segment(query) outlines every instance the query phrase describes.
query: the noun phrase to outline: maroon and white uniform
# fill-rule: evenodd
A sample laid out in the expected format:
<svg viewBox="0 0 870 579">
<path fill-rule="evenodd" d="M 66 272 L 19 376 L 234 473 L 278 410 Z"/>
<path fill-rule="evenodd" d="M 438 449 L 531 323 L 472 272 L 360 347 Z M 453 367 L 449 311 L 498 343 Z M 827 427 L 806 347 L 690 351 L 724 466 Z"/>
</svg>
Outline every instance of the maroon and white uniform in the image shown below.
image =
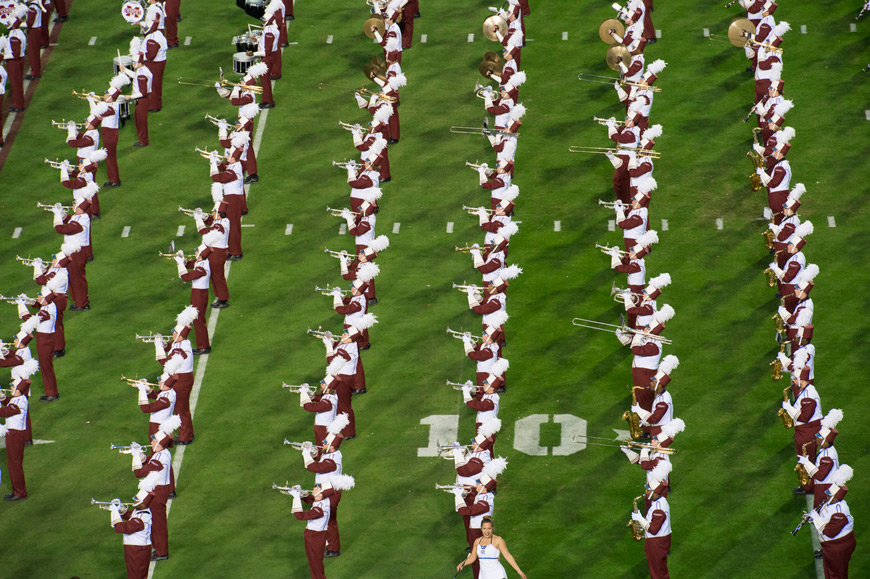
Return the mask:
<svg viewBox="0 0 870 579">
<path fill-rule="evenodd" d="M 203 236 L 212 231 L 216 231 L 222 234 L 221 240 L 211 246 L 212 250 L 208 257 L 211 286 L 216 298 L 222 301 L 229 301 L 228 287 L 225 274 L 225 264 L 228 256 L 229 240 L 231 224 L 228 218 L 215 218 L 210 214 L 203 222 L 197 222 L 198 232 Z"/>
<path fill-rule="evenodd" d="M 635 245 L 637 239 L 647 231 L 648 227 L 648 210 L 645 206 L 638 209 L 632 209 L 626 214 L 623 209 L 617 210 L 616 217 L 616 225 L 623 230 L 624 246 L 627 251 Z"/>
<path fill-rule="evenodd" d="M 175 372 L 167 380 L 167 384 L 171 386 L 176 393 L 175 409 L 174 413 L 179 415 L 181 419 L 181 424 L 179 428 L 179 443 L 187 443 L 193 440 L 194 432 L 189 400 L 194 381 L 193 372 L 193 355 L 191 343 L 188 339 L 179 340 L 164 347 L 165 357 L 157 360 L 164 366 L 172 358 L 180 359 L 180 365 Z"/>
<path fill-rule="evenodd" d="M 330 506 L 328 497 L 318 501 L 314 501 L 311 508 L 306 511 L 302 510 L 301 501 L 296 506 L 296 499 L 294 503 L 293 514 L 299 521 L 307 521 L 304 537 L 305 550 L 310 569 L 311 579 L 326 579 L 324 568 L 323 559 L 326 547 L 326 537 L 330 512 Z"/>
<path fill-rule="evenodd" d="M 17 396 L 4 398 L 0 404 L 0 417 L 6 418 L 5 425 L 8 430 L 5 438 L 6 450 L 7 474 L 11 482 L 12 494 L 22 498 L 28 497 L 23 468 L 23 457 L 25 444 L 28 440 L 27 427 L 29 407 L 28 397 L 24 394 Z"/>
<path fill-rule="evenodd" d="M 152 545 L 151 540 L 152 522 L 153 518 L 150 508 L 145 508 L 127 512 L 121 516 L 122 520 L 113 525 L 115 532 L 123 534 L 124 554 L 128 579 L 147 579 L 151 558 Z"/>
<path fill-rule="evenodd" d="M 36 330 L 37 356 L 40 364 L 40 370 L 46 397 L 54 397 L 59 396 L 57 382 L 53 366 L 53 356 L 56 334 L 57 307 L 53 300 L 53 293 L 45 298 L 49 301 L 40 307 L 39 311 L 35 314 L 39 321 Z M 27 320 L 32 315 L 28 314 L 21 318 Z"/>
<path fill-rule="evenodd" d="M 23 86 L 24 78 L 24 58 L 26 53 L 27 43 L 27 39 L 24 33 L 17 26 L 8 32 L 7 41 L 3 49 L 2 54 L 4 61 L 4 65 L 7 71 L 12 95 L 12 108 L 23 110 L 25 107 L 24 90 Z"/>
<path fill-rule="evenodd" d="M 491 198 L 490 201 L 490 207 L 493 211 L 499 203 L 504 197 L 512 183 L 512 177 L 510 172 L 503 172 L 501 173 L 496 173 L 487 178 L 484 174 L 481 174 L 480 186 L 484 189 L 490 191 Z"/>
<path fill-rule="evenodd" d="M 241 230 L 241 219 L 245 203 L 244 196 L 243 169 L 241 163 L 238 159 L 233 163 L 224 162 L 212 167 L 211 178 L 213 182 L 222 183 L 224 199 L 229 205 L 226 215 L 230 222 L 230 228 L 228 242 L 228 251 L 230 256 L 239 256 L 243 254 L 241 243 L 242 239 Z"/>
<path fill-rule="evenodd" d="M 163 78 L 166 65 L 167 40 L 162 30 L 158 29 L 148 34 L 145 38 L 144 46 L 145 52 L 145 65 L 152 74 L 152 91 L 147 105 L 150 111 L 155 112 L 162 109 L 162 94 Z"/>
<path fill-rule="evenodd" d="M 813 486 L 814 498 L 814 508 L 827 499 L 825 492 L 831 485 L 831 477 L 839 467 L 839 460 L 837 451 L 834 446 L 827 446 L 826 448 L 818 450 L 814 460 L 800 458 L 799 461 L 804 467 L 811 480 Z"/>
<path fill-rule="evenodd" d="M 500 403 L 500 396 L 498 393 L 486 394 L 481 389 L 471 400 L 466 402 L 466 406 L 471 409 L 476 411 L 476 432 L 482 423 L 489 419 L 498 418 L 499 407 Z"/>
<path fill-rule="evenodd" d="M 658 435 L 661 431 L 662 427 L 673 420 L 673 403 L 672 398 L 669 392 L 664 391 L 660 394 L 656 395 L 651 404 L 651 411 L 647 411 L 642 408 L 637 412 L 641 419 L 644 431 L 648 432 L 653 436 Z"/>
<path fill-rule="evenodd" d="M 322 488 L 330 481 L 332 476 L 342 474 L 342 455 L 339 449 L 331 453 L 322 453 L 317 460 L 306 465 L 308 471 L 315 473 L 315 485 Z M 340 551 L 340 537 L 337 519 L 337 508 L 341 498 L 341 490 L 336 490 L 329 493 L 328 500 L 330 506 L 326 534 L 326 540 L 330 551 Z"/>
<path fill-rule="evenodd" d="M 26 19 L 27 35 L 27 51 L 30 68 L 30 76 L 34 78 L 39 78 L 42 72 L 41 61 L 41 53 L 40 48 L 42 44 L 42 25 L 43 13 L 41 5 L 35 1 L 28 2 L 28 10 Z"/>
<path fill-rule="evenodd" d="M 338 398 L 336 394 L 318 393 L 313 396 L 310 402 L 303 404 L 302 408 L 307 411 L 316 413 L 314 423 L 314 436 L 316 444 L 320 444 L 328 436 L 327 426 L 336 418 L 338 403 Z"/>
<path fill-rule="evenodd" d="M 498 344 L 492 343 L 485 345 L 482 343 L 472 344 L 469 342 L 465 342 L 466 355 L 471 359 L 477 362 L 476 373 L 476 385 L 482 386 L 487 377 L 492 366 L 498 359 Z"/>
<path fill-rule="evenodd" d="M 509 122 L 510 113 L 513 109 L 516 103 L 509 97 L 507 98 L 500 98 L 493 102 L 488 99 L 487 98 L 485 111 L 495 116 L 495 120 L 494 124 L 496 130 L 504 130 L 507 126 Z"/>
<path fill-rule="evenodd" d="M 141 402 L 139 406 L 142 412 L 150 415 L 149 420 L 148 435 L 149 437 L 157 432 L 161 423 L 167 420 L 173 415 L 176 403 L 177 395 L 176 391 L 173 388 L 163 391 L 149 393 L 147 398 L 154 401 L 143 404 Z"/>
<path fill-rule="evenodd" d="M 640 336 L 638 340 L 634 340 L 631 349 L 634 356 L 632 366 L 632 372 L 633 384 L 636 386 L 648 386 L 655 375 L 662 355 L 661 343 L 654 339 L 649 338 L 645 336 Z"/>
<path fill-rule="evenodd" d="M 151 102 L 151 95 L 153 88 L 154 79 L 151 71 L 147 66 L 142 66 L 135 70 L 135 75 L 132 79 L 133 90 L 132 97 L 136 102 L 134 109 L 134 119 L 139 143 L 146 146 L 149 144 L 148 123 L 148 114 Z"/>
<path fill-rule="evenodd" d="M 646 513 L 644 526 L 645 536 L 644 549 L 648 564 L 648 568 L 651 579 L 663 579 L 669 577 L 667 565 L 667 558 L 670 550 L 671 538 L 670 512 L 667 498 L 662 497 L 651 503 Z"/>
<path fill-rule="evenodd" d="M 815 442 L 815 434 L 821 430 L 821 421 L 823 416 L 819 394 L 813 385 L 807 385 L 797 396 L 793 405 L 783 401 L 783 409 L 794 419 L 795 429 L 794 438 L 796 455 L 801 457 L 803 444 Z"/>
<path fill-rule="evenodd" d="M 849 508 L 845 500 L 840 500 L 832 504 L 822 507 L 818 514 L 812 513 L 812 521 L 817 530 L 822 549 L 824 572 L 827 579 L 847 579 L 849 576 L 848 565 L 856 544 L 854 533 L 854 521 Z"/>
<path fill-rule="evenodd" d="M 157 485 L 152 492 L 154 497 L 149 506 L 153 517 L 151 528 L 151 542 L 157 555 L 162 556 L 169 554 L 167 516 L 166 507 L 170 491 L 171 453 L 167 448 L 149 455 L 139 468 L 135 468 L 135 462 L 133 473 L 138 478 L 144 478 L 153 472 L 159 473 Z"/>
</svg>

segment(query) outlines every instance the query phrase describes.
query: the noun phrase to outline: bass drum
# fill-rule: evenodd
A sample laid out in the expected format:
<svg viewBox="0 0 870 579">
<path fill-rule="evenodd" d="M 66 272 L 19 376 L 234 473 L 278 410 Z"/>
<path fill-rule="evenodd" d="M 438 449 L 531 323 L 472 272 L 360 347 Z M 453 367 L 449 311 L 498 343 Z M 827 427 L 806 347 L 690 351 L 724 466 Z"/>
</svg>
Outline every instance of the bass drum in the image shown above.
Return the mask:
<svg viewBox="0 0 870 579">
<path fill-rule="evenodd" d="M 131 24 L 139 23 L 144 19 L 146 12 L 145 0 L 127 0 L 122 4 L 121 11 L 122 18 L 127 22 Z"/>
</svg>

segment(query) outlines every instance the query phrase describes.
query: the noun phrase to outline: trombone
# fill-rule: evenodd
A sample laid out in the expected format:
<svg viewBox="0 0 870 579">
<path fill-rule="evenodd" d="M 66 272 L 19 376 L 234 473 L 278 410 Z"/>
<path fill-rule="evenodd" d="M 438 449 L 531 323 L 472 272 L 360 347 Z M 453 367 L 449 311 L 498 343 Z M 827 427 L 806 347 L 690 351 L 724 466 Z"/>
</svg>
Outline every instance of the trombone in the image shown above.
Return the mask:
<svg viewBox="0 0 870 579">
<path fill-rule="evenodd" d="M 291 446 L 294 450 L 307 450 L 311 451 L 316 448 L 314 444 L 310 441 L 300 442 L 295 442 L 285 439 L 283 444 Z"/>
<path fill-rule="evenodd" d="M 377 93 L 369 90 L 363 87 L 361 87 L 357 92 L 362 94 L 366 94 L 372 96 L 377 96 L 381 100 L 392 103 L 396 103 L 397 99 L 398 98 L 386 95 L 377 92 Z"/>
<path fill-rule="evenodd" d="M 572 440 L 589 445 L 604 446 L 604 447 L 617 448 L 625 447 L 629 448 L 646 449 L 663 454 L 672 455 L 676 453 L 676 449 L 668 447 L 655 446 L 648 443 L 642 443 L 631 440 L 613 444 L 615 442 L 612 438 L 581 435 L 575 435 Z M 611 444 L 591 442 L 585 439 L 603 440 L 610 441 Z"/>
<path fill-rule="evenodd" d="M 159 337 L 152 332 L 147 335 L 142 335 L 136 334 L 135 338 L 145 343 L 156 343 Z M 160 336 L 160 341 L 165 344 L 172 339 L 170 336 Z"/>
<path fill-rule="evenodd" d="M 574 318 L 571 323 L 576 326 L 607 332 L 623 331 L 622 332 L 641 335 L 649 339 L 655 340 L 668 345 L 672 344 L 672 340 L 665 338 L 662 336 L 640 330 L 636 330 L 623 325 L 610 324 L 593 320 L 589 320 L 581 318 Z"/>
<path fill-rule="evenodd" d="M 324 331 L 319 329 L 315 330 L 308 328 L 306 334 L 312 335 L 318 338 L 323 338 L 325 337 L 331 340 L 337 340 L 341 338 L 341 335 L 336 335 L 329 331 Z"/>
<path fill-rule="evenodd" d="M 464 284 L 459 284 L 453 283 L 452 285 L 453 289 L 457 289 L 463 292 L 465 292 L 470 289 L 471 289 L 477 292 L 481 292 L 486 291 L 484 287 L 472 285 Z"/>
<path fill-rule="evenodd" d="M 134 452 L 141 451 L 142 446 L 136 442 L 132 442 L 131 444 L 126 446 L 110 444 L 110 450 L 114 451 L 117 450 L 121 454 L 125 454 L 132 455 Z"/>
<path fill-rule="evenodd" d="M 193 209 L 188 209 L 178 206 L 178 211 L 190 217 L 196 217 L 197 214 L 202 215 L 203 213 L 201 208 Z"/>
<path fill-rule="evenodd" d="M 496 135 L 519 137 L 521 133 L 512 133 L 508 131 L 479 127 L 450 126 L 450 132 L 456 134 L 468 134 L 485 136 Z"/>
<path fill-rule="evenodd" d="M 493 244 L 485 244 L 479 247 L 474 247 L 469 245 L 461 247 L 455 245 L 454 252 L 458 252 L 469 253 L 473 250 L 478 249 L 476 250 L 485 251 L 491 249 L 493 246 Z"/>
<path fill-rule="evenodd" d="M 220 161 L 226 160 L 226 156 L 220 154 L 216 151 L 209 151 L 206 149 L 201 149 L 195 146 L 195 152 L 199 153 L 202 157 L 210 160 L 213 159 Z"/>
<path fill-rule="evenodd" d="M 52 168 L 56 169 L 60 169 L 64 166 L 64 162 L 56 160 L 54 161 L 49 160 L 51 159 L 45 158 L 44 163 L 50 165 Z"/>
<path fill-rule="evenodd" d="M 330 255 L 330 256 L 338 259 L 350 257 L 351 254 L 344 250 L 340 251 L 329 250 L 329 249 L 325 247 L 324 252 Z"/>
<path fill-rule="evenodd" d="M 618 255 L 622 257 L 628 256 L 629 252 L 624 250 L 619 250 L 617 246 L 610 247 L 598 244 L 595 244 L 595 247 L 599 249 L 606 255 L 611 255 L 614 249 Z"/>
<path fill-rule="evenodd" d="M 313 391 L 308 384 L 297 385 L 293 385 L 285 383 L 282 383 L 282 389 L 286 389 L 290 391 L 290 393 L 299 393 L 303 390 L 313 394 Z"/>
<path fill-rule="evenodd" d="M 639 156 L 643 156 L 657 159 L 661 157 L 661 152 L 634 147 L 602 147 L 580 146 L 569 146 L 569 152 L 575 153 L 598 154 L 611 154 L 618 155 L 626 152 L 633 153 Z"/>
<path fill-rule="evenodd" d="M 125 382 L 132 387 L 136 388 L 140 385 L 147 385 L 150 389 L 159 388 L 159 384 L 152 383 L 148 382 L 144 379 L 134 378 L 129 378 L 122 375 L 120 380 Z"/>
<path fill-rule="evenodd" d="M 331 288 L 327 285 L 325 288 L 317 286 L 315 287 L 315 291 L 321 292 L 322 295 L 327 296 L 332 296 L 335 289 L 339 289 L 343 297 L 351 294 L 349 289 L 336 288 L 336 287 Z"/>
<path fill-rule="evenodd" d="M 259 95 L 263 93 L 263 87 L 256 85 L 247 85 L 239 83 L 233 83 L 221 78 L 221 81 L 210 81 L 206 79 L 196 79 L 182 80 L 184 77 L 178 77 L 178 84 L 192 86 L 197 86 L 214 87 L 214 84 L 218 84 L 223 88 L 228 87 L 239 88 L 253 93 Z M 200 81 L 198 82 L 191 82 L 193 81 Z"/>
<path fill-rule="evenodd" d="M 46 211 L 50 212 L 58 206 L 65 214 L 68 211 L 73 211 L 75 207 L 71 206 L 64 206 L 58 203 L 54 204 L 45 204 L 37 202 L 36 206 Z"/>
<path fill-rule="evenodd" d="M 466 161 L 464 166 L 470 167 L 474 170 L 477 171 L 481 168 L 482 164 L 475 163 L 471 163 Z M 494 174 L 496 171 L 496 169 L 491 167 L 487 167 L 485 172 L 487 176 Z"/>
<path fill-rule="evenodd" d="M 133 507 L 135 503 L 123 503 L 117 498 L 107 502 L 105 501 L 98 501 L 92 497 L 90 505 L 97 505 L 100 509 L 105 510 L 111 510 L 111 507 L 123 508 L 128 510 Z"/>
<path fill-rule="evenodd" d="M 472 491 L 476 489 L 476 487 L 472 485 L 465 485 L 456 483 L 452 484 L 442 485 L 435 483 L 435 490 L 441 490 L 449 494 L 453 494 L 453 490 L 460 489 L 464 491 Z M 452 457 L 449 458 L 452 460 Z"/>
<path fill-rule="evenodd" d="M 448 327 L 446 332 L 456 339 L 463 339 L 467 336 L 476 342 L 484 342 L 484 337 L 474 335 L 470 332 L 461 332 L 453 330 Z"/>
<path fill-rule="evenodd" d="M 476 394 L 479 391 L 480 387 L 472 383 L 470 380 L 464 383 L 452 382 L 446 379 L 446 385 L 452 386 L 454 390 L 461 391 L 463 387 L 470 387 L 470 391 L 472 395 Z"/>
<path fill-rule="evenodd" d="M 63 120 L 59 122 L 55 121 L 51 121 L 53 127 L 65 130 L 69 127 L 69 121 Z M 88 125 L 85 123 L 75 123 L 75 127 L 79 130 L 83 129 Z"/>
<path fill-rule="evenodd" d="M 480 209 L 484 209 L 487 215 L 492 215 L 496 211 L 491 209 L 487 209 L 484 207 L 470 207 L 463 205 L 462 209 L 466 211 L 470 215 L 476 216 Z"/>
<path fill-rule="evenodd" d="M 348 131 L 364 131 L 363 127 L 358 123 L 354 124 L 346 123 L 338 120 L 339 125 L 343 128 Z"/>
<path fill-rule="evenodd" d="M 342 209 L 327 207 L 326 209 L 331 215 L 335 216 L 342 217 L 342 213 L 346 211 L 347 212 L 353 215 L 359 216 L 362 213 L 358 212 L 352 211 L 346 208 Z"/>
<path fill-rule="evenodd" d="M 104 97 L 95 94 L 82 92 L 78 92 L 73 89 L 72 95 L 80 99 L 84 100 L 88 100 L 88 98 L 92 98 L 96 102 L 105 102 Z"/>
<path fill-rule="evenodd" d="M 601 75 L 594 75 L 583 73 L 578 74 L 578 80 L 588 82 L 611 85 L 615 82 L 617 82 L 622 86 L 636 87 L 654 92 L 660 92 L 663 90 L 659 87 L 653 86 L 643 83 L 621 80 L 618 78 Z M 585 77 L 593 77 L 591 78 L 583 78 Z M 606 79 L 604 80 L 597 80 L 599 79 Z"/>
<path fill-rule="evenodd" d="M 16 304 L 19 299 L 23 299 L 27 305 L 31 305 L 32 306 L 36 304 L 36 298 L 31 298 L 28 296 L 22 294 L 21 296 L 8 296 L 0 295 L 0 301 L 4 301 L 11 304 Z"/>
</svg>

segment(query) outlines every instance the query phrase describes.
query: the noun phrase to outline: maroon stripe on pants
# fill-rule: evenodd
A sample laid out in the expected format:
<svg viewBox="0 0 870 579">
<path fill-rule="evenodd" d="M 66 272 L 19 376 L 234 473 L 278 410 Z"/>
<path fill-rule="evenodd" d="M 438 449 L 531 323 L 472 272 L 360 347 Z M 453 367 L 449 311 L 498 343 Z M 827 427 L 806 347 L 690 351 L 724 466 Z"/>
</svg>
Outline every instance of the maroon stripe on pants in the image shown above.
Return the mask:
<svg viewBox="0 0 870 579">
<path fill-rule="evenodd" d="M 151 555 L 151 545 L 124 545 L 124 553 L 128 579 L 147 579 Z"/>
<path fill-rule="evenodd" d="M 179 44 L 178 33 L 178 24 L 177 20 L 180 12 L 180 6 L 181 0 L 166 0 L 165 5 L 165 31 L 168 45 Z"/>
<path fill-rule="evenodd" d="M 42 48 L 48 48 L 50 36 L 49 35 L 49 23 L 51 19 L 51 15 L 53 10 L 53 7 L 51 3 L 46 3 L 47 10 L 42 14 L 41 35 L 41 44 L 40 42 Z"/>
<path fill-rule="evenodd" d="M 166 505 L 169 493 L 169 485 L 160 485 L 154 488 L 155 497 L 150 506 L 152 514 L 151 541 L 157 555 L 163 556 L 169 554 L 168 543 L 168 531 Z"/>
<path fill-rule="evenodd" d="M 242 161 L 243 167 L 245 171 L 248 175 L 253 175 L 258 173 L 258 170 L 256 156 L 253 147 L 249 147 L 246 154 L 246 159 Z"/>
<path fill-rule="evenodd" d="M 23 468 L 23 456 L 27 434 L 23 431 L 9 429 L 5 439 L 6 443 L 7 467 L 8 473 L 14 494 L 20 497 L 28 497 L 27 493 Z"/>
<path fill-rule="evenodd" d="M 313 531 L 305 528 L 304 535 L 304 540 L 306 556 L 308 560 L 311 579 L 326 579 L 323 560 L 325 551 L 326 535 L 326 531 Z"/>
<path fill-rule="evenodd" d="M 176 403 L 174 411 L 181 418 L 181 425 L 179 429 L 179 440 L 183 442 L 188 442 L 194 438 L 194 431 L 190 409 L 190 396 L 193 385 L 193 372 L 176 374 L 176 381 L 172 387 L 176 392 Z"/>
<path fill-rule="evenodd" d="M 101 127 L 102 142 L 107 151 L 107 157 L 105 162 L 107 173 L 107 178 L 109 182 L 115 183 L 120 182 L 119 170 L 117 160 L 117 146 L 119 139 L 119 130 L 105 127 Z"/>
<path fill-rule="evenodd" d="M 54 333 L 46 333 L 36 332 L 37 355 L 45 393 L 46 396 L 57 396 L 58 392 L 57 383 L 53 366 L 53 355 L 55 341 L 55 337 Z"/>
<path fill-rule="evenodd" d="M 651 579 L 669 579 L 669 573 L 667 563 L 667 558 L 669 554 L 671 542 L 671 534 L 661 537 L 645 538 L 644 549 L 648 564 L 648 567 Z"/>
<path fill-rule="evenodd" d="M 229 296 L 227 283 L 225 275 L 225 263 L 227 259 L 227 249 L 214 248 L 208 258 L 211 274 L 211 286 L 217 299 L 224 301 L 229 300 Z"/>
<path fill-rule="evenodd" d="M 152 90 L 149 96 L 148 109 L 162 109 L 162 91 L 164 71 L 166 66 L 166 60 L 160 62 L 146 61 L 145 66 L 151 71 L 153 76 L 152 85 Z"/>
<path fill-rule="evenodd" d="M 134 105 L 134 118 L 137 134 L 138 141 L 143 145 L 149 145 L 148 124 L 148 114 L 149 102 L 150 100 L 148 96 L 144 96 L 144 97 L 137 99 Z"/>
</svg>

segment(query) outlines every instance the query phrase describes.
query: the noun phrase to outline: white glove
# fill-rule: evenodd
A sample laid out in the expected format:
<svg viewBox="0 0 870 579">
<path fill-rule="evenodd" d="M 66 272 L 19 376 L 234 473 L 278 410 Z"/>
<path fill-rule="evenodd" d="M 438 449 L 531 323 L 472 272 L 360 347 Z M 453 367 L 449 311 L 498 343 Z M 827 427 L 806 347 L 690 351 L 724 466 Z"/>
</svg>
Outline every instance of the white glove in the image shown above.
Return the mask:
<svg viewBox="0 0 870 579">
<path fill-rule="evenodd" d="M 623 88 L 617 80 L 614 84 L 614 87 L 616 90 L 620 101 L 623 102 L 627 99 L 629 95 Z"/>
<path fill-rule="evenodd" d="M 132 470 L 134 471 L 142 468 L 142 464 L 146 457 L 144 455 L 141 451 L 135 450 L 131 453 L 132 455 Z"/>
<path fill-rule="evenodd" d="M 19 318 L 23 318 L 23 317 L 28 315 L 29 311 L 23 299 L 19 297 L 16 299 L 17 311 Z"/>
<path fill-rule="evenodd" d="M 354 147 L 359 147 L 363 142 L 362 131 L 357 129 L 351 130 L 353 141 Z"/>
<path fill-rule="evenodd" d="M 635 307 L 631 297 L 630 293 L 626 293 L 622 295 L 623 299 L 623 300 L 626 311 L 630 308 Z"/>
<path fill-rule="evenodd" d="M 120 515 L 120 506 L 113 504 L 109 506 L 110 516 L 110 524 L 113 528 L 117 524 L 123 521 Z"/>
<path fill-rule="evenodd" d="M 458 467 L 463 465 L 467 462 L 463 448 L 455 448 L 453 451 L 453 456 L 455 467 Z"/>
<path fill-rule="evenodd" d="M 762 145 L 758 144 L 753 144 L 753 150 L 759 154 L 759 155 L 763 155 L 764 151 L 764 147 Z"/>
<path fill-rule="evenodd" d="M 457 489 L 453 489 L 455 510 L 459 511 L 458 510 L 466 506 L 465 501 L 463 497 L 463 490 L 458 488 Z"/>
<path fill-rule="evenodd" d="M 758 173 L 761 179 L 763 185 L 765 185 L 765 186 L 771 181 L 772 177 L 766 173 L 767 172 L 763 169 L 758 169 Z"/>
<path fill-rule="evenodd" d="M 647 411 L 638 405 L 631 405 L 631 411 L 638 415 L 642 421 L 646 421 L 650 416 L 651 412 Z"/>
<path fill-rule="evenodd" d="M 611 258 L 611 268 L 614 269 L 619 266 L 622 262 L 621 257 L 616 251 L 612 251 L 614 252 L 610 252 Z"/>
<path fill-rule="evenodd" d="M 773 271 L 777 278 L 777 279 L 781 280 L 784 275 L 784 271 L 780 268 L 779 268 L 777 264 L 772 262 L 769 266 L 772 271 Z"/>
<path fill-rule="evenodd" d="M 138 403 L 141 407 L 141 405 L 145 405 L 149 403 L 148 394 L 148 386 L 144 384 L 137 384 L 138 392 Z"/>
<path fill-rule="evenodd" d="M 349 260 L 347 256 L 341 255 L 339 258 L 340 266 L 340 270 L 343 276 L 349 272 L 348 264 L 349 266 Z"/>
<path fill-rule="evenodd" d="M 612 153 L 608 152 L 606 156 L 611 163 L 614 169 L 618 169 L 623 165 L 623 160 Z"/>
<path fill-rule="evenodd" d="M 468 385 L 464 385 L 461 389 L 463 396 L 463 401 L 467 403 L 473 399 L 473 397 L 471 393 L 471 387 Z"/>
<path fill-rule="evenodd" d="M 637 522 L 641 524 L 642 527 L 646 530 L 646 529 L 649 525 L 649 524 L 643 516 L 636 512 L 633 512 L 631 515 L 632 520 Z"/>
<path fill-rule="evenodd" d="M 799 464 L 801 464 L 808 471 L 809 467 L 813 466 L 812 464 L 806 456 L 799 456 L 797 459 Z"/>
<path fill-rule="evenodd" d="M 476 292 L 473 288 L 469 288 L 467 291 L 469 310 L 481 304 L 482 300 L 481 295 Z"/>
<path fill-rule="evenodd" d="M 310 395 L 310 391 L 306 388 L 302 388 L 300 391 L 300 407 L 303 407 L 304 405 L 312 402 Z"/>
<path fill-rule="evenodd" d="M 489 215 L 484 207 L 480 206 L 476 212 L 479 218 L 479 225 L 483 225 L 489 222 Z"/>
<path fill-rule="evenodd" d="M 825 527 L 826 523 L 825 519 L 822 518 L 820 514 L 815 511 L 810 511 L 808 514 L 813 524 L 816 528 L 818 532 L 821 532 L 824 527 Z"/>
<path fill-rule="evenodd" d="M 333 308 L 337 308 L 343 305 L 343 302 L 340 288 L 333 288 L 332 294 L 333 298 Z"/>
<path fill-rule="evenodd" d="M 635 169 L 638 167 L 639 163 L 637 158 L 635 155 L 631 155 L 629 161 L 628 165 L 628 169 Z"/>
<path fill-rule="evenodd" d="M 184 264 L 183 258 L 179 256 L 176 256 L 175 259 L 177 266 L 177 270 L 179 277 L 180 277 L 187 273 L 187 270 Z"/>
<path fill-rule="evenodd" d="M 327 336 L 322 338 L 326 351 L 326 356 L 329 357 L 334 354 L 334 346 L 332 341 Z"/>
<path fill-rule="evenodd" d="M 77 130 L 76 123 L 72 120 L 68 122 L 67 129 L 67 141 L 71 140 L 75 138 L 77 134 Z"/>
<path fill-rule="evenodd" d="M 227 139 L 228 133 L 228 128 L 229 126 L 227 120 L 222 119 L 218 122 L 219 138 L 221 140 Z"/>
<path fill-rule="evenodd" d="M 631 347 L 638 347 L 642 345 L 642 342 L 644 338 L 641 334 L 637 333 L 636 332 L 633 336 L 631 343 Z"/>
<path fill-rule="evenodd" d="M 304 464 L 305 468 L 306 467 L 314 462 L 314 460 L 311 455 L 310 450 L 304 447 L 301 452 Z"/>
<path fill-rule="evenodd" d="M 615 205 L 615 215 L 617 223 L 626 220 L 625 208 L 621 204 Z"/>
<path fill-rule="evenodd" d="M 784 369 L 785 369 L 789 368 L 791 364 L 791 360 L 782 352 L 778 352 L 777 358 L 782 365 Z"/>
<path fill-rule="evenodd" d="M 464 346 L 465 354 L 467 354 L 474 350 L 474 342 L 470 336 L 466 335 L 462 339 Z"/>
<path fill-rule="evenodd" d="M 347 170 L 347 181 L 349 182 L 355 180 L 357 177 L 357 173 L 355 165 L 348 165 Z"/>
<path fill-rule="evenodd" d="M 354 96 L 358 105 L 359 109 L 367 108 L 369 102 L 358 93 L 354 93 Z"/>
<path fill-rule="evenodd" d="M 156 360 L 163 360 L 166 356 L 165 350 L 163 345 L 162 336 L 159 334 L 157 334 L 156 337 L 157 338 L 154 343 L 156 356 Z"/>
<path fill-rule="evenodd" d="M 640 456 L 635 452 L 628 448 L 624 447 L 620 447 L 621 451 L 624 453 L 631 463 L 636 463 L 640 461 Z"/>
<path fill-rule="evenodd" d="M 785 307 L 781 306 L 779 306 L 778 310 L 778 314 L 783 321 L 784 321 L 788 320 L 791 316 L 791 315 Z"/>
<path fill-rule="evenodd" d="M 632 339 L 631 334 L 622 330 L 618 329 L 615 332 L 616 337 L 623 346 L 626 346 L 630 344 Z"/>
</svg>

